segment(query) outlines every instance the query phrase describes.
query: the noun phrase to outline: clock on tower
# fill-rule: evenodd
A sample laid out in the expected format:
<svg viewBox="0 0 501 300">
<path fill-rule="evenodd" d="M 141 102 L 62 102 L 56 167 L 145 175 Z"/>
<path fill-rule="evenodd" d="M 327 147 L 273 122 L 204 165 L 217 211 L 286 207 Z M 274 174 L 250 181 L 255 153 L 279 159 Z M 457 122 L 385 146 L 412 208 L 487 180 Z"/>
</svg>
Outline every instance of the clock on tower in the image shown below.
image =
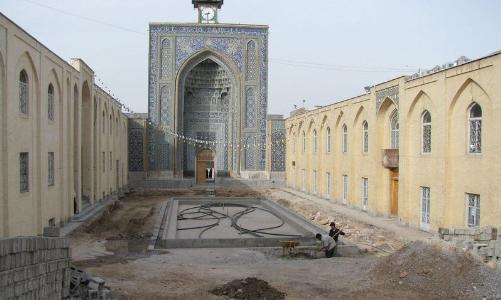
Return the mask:
<svg viewBox="0 0 501 300">
<path fill-rule="evenodd" d="M 218 23 L 218 11 L 222 6 L 224 0 L 191 0 L 194 6 L 198 11 L 198 22 L 201 23 L 211 24 Z"/>
</svg>

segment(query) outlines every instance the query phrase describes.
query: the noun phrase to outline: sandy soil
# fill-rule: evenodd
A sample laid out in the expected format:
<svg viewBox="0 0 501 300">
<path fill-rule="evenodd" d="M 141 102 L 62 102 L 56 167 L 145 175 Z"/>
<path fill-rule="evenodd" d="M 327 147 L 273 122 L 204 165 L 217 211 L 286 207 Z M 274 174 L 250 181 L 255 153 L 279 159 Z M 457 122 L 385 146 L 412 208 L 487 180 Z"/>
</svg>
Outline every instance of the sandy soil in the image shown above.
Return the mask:
<svg viewBox="0 0 501 300">
<path fill-rule="evenodd" d="M 346 238 L 361 245 L 368 244 L 369 253 L 359 257 L 336 257 L 331 259 L 291 258 L 282 258 L 270 249 L 173 249 L 151 253 L 146 253 L 146 247 L 153 225 L 154 216 L 160 204 L 171 196 L 182 195 L 194 195 L 191 191 L 166 191 L 153 193 L 131 194 L 113 208 L 99 220 L 80 229 L 71 236 L 72 255 L 75 265 L 106 280 L 106 284 L 112 288 L 119 299 L 225 299 L 224 297 L 211 294 L 210 290 L 234 280 L 255 277 L 265 281 L 278 290 L 286 293 L 286 299 L 448 299 L 447 297 L 418 287 L 411 289 L 407 285 L 388 284 L 398 279 L 400 272 L 394 271 L 392 277 L 383 276 L 376 272 L 384 258 L 380 257 L 401 248 L 405 244 L 402 239 L 391 233 L 363 223 L 342 219 L 344 217 L 336 215 L 347 234 Z M 318 211 L 318 207 L 310 207 L 308 203 L 297 199 L 288 198 L 275 190 L 265 190 L 260 193 L 307 216 Z M 239 191 L 231 192 L 225 191 L 224 196 L 248 196 L 247 192 Z M 377 250 L 373 245 L 384 250 Z"/>
</svg>

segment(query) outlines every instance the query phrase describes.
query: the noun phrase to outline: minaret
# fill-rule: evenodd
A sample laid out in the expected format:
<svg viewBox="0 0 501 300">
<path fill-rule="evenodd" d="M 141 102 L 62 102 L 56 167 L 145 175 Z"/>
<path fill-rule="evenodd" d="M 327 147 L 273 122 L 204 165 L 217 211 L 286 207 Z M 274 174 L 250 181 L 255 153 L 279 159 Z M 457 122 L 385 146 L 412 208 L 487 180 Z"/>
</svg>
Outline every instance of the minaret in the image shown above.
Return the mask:
<svg viewBox="0 0 501 300">
<path fill-rule="evenodd" d="M 222 6 L 224 0 L 192 0 L 194 8 L 198 10 L 198 22 L 206 24 L 213 24 L 218 23 L 218 11 Z"/>
</svg>

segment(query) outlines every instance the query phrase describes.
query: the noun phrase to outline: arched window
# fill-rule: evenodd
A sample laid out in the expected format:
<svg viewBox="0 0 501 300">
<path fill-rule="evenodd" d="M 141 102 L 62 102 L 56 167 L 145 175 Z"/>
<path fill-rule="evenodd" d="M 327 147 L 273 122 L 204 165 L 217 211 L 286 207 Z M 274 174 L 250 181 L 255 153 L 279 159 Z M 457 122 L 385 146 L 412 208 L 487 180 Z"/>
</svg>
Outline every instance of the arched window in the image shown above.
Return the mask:
<svg viewBox="0 0 501 300">
<path fill-rule="evenodd" d="M 306 135 L 304 131 L 302 133 L 302 153 L 305 153 L 306 149 Z"/>
<path fill-rule="evenodd" d="M 422 153 L 431 153 L 432 142 L 431 138 L 432 128 L 432 123 L 431 114 L 427 111 L 426 110 L 423 114 L 422 119 Z"/>
<path fill-rule="evenodd" d="M 363 139 L 362 143 L 363 149 L 363 153 L 368 153 L 369 143 L 369 138 L 368 125 L 367 121 L 364 121 L 362 126 L 363 128 Z"/>
<path fill-rule="evenodd" d="M 111 137 L 112 133 L 112 126 L 113 124 L 112 119 L 112 115 L 110 115 L 109 124 L 109 134 Z"/>
<path fill-rule="evenodd" d="M 292 133 L 293 145 L 292 149 L 292 153 L 295 154 L 296 152 L 296 148 L 297 144 L 296 137 L 295 133 Z"/>
<path fill-rule="evenodd" d="M 482 110 L 479 104 L 475 103 L 470 107 L 469 113 L 469 153 L 481 153 L 481 146 L 482 124 Z"/>
<path fill-rule="evenodd" d="M 331 149 L 331 132 L 330 127 L 327 127 L 326 132 L 326 153 L 330 153 Z"/>
<path fill-rule="evenodd" d="M 348 130 L 346 125 L 343 125 L 342 130 L 342 152 L 345 153 L 347 152 L 348 144 Z"/>
<path fill-rule="evenodd" d="M 315 129 L 313 132 L 313 153 L 316 153 L 317 151 L 317 132 Z"/>
<path fill-rule="evenodd" d="M 399 149 L 399 124 L 398 115 L 397 111 L 394 111 L 392 114 L 390 121 L 391 123 L 391 148 L 394 149 Z"/>
<path fill-rule="evenodd" d="M 20 112 L 27 115 L 29 110 L 28 108 L 29 100 L 29 91 L 28 78 L 27 74 L 23 69 L 20 73 L 19 82 L 19 104 Z"/>
<path fill-rule="evenodd" d="M 52 84 L 49 84 L 48 91 L 48 118 L 50 121 L 54 121 L 54 88 Z"/>
</svg>

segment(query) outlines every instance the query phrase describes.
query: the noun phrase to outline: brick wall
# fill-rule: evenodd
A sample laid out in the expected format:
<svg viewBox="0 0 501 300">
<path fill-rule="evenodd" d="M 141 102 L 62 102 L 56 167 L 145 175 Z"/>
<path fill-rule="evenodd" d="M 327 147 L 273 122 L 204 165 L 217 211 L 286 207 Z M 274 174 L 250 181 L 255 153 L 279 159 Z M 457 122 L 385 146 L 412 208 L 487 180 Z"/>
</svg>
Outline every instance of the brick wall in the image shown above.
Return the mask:
<svg viewBox="0 0 501 300">
<path fill-rule="evenodd" d="M 70 277 L 70 254 L 69 243 L 67 239 L 57 238 L 27 237 L 0 239 L 0 299 L 62 299 L 68 297 L 69 293 Z"/>
</svg>

